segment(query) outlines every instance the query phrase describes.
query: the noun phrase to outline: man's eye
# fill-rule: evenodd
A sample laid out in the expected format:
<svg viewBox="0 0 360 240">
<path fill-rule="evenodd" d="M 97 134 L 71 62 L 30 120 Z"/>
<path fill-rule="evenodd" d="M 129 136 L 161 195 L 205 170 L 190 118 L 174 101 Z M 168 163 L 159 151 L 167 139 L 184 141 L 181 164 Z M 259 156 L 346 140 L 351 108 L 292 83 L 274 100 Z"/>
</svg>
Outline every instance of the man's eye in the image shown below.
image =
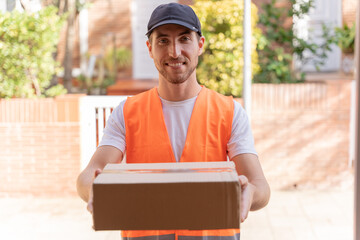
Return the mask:
<svg viewBox="0 0 360 240">
<path fill-rule="evenodd" d="M 181 40 L 184 41 L 189 41 L 190 39 L 190 37 L 184 36 L 184 38 L 183 36 Z"/>
<path fill-rule="evenodd" d="M 160 39 L 158 40 L 159 44 L 164 44 L 168 43 L 168 40 L 166 39 Z"/>
</svg>

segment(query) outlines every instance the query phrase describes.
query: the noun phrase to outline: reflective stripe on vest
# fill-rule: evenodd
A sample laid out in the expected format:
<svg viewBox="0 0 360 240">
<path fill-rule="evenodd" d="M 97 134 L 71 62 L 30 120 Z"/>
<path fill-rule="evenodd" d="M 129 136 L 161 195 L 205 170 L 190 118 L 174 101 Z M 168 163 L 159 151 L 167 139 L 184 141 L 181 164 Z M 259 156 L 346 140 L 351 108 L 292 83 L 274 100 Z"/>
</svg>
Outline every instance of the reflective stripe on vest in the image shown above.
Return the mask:
<svg viewBox="0 0 360 240">
<path fill-rule="evenodd" d="M 178 239 L 176 240 L 240 240 L 240 233 L 236 233 L 235 235 L 231 236 L 178 236 Z"/>
<path fill-rule="evenodd" d="M 199 230 L 195 231 L 185 230 L 155 231 L 138 231 L 140 230 L 134 231 L 122 231 L 122 239 L 125 240 L 240 240 L 240 229 L 222 229 L 220 230 Z"/>
<path fill-rule="evenodd" d="M 175 238 L 175 234 L 168 234 L 166 235 L 151 235 L 147 236 L 133 237 L 122 236 L 122 240 L 176 240 Z"/>
<path fill-rule="evenodd" d="M 186 140 L 180 162 L 202 161 L 206 162 L 211 161 L 227 161 L 227 144 L 231 135 L 234 106 L 232 97 L 226 97 L 204 87 L 203 86 L 195 102 L 188 128 Z M 164 120 L 161 101 L 158 95 L 157 89 L 155 88 L 127 99 L 123 108 L 126 132 L 126 163 L 142 163 L 175 162 L 175 156 L 174 156 Z M 158 240 L 156 239 L 195 240 L 239 240 L 240 233 L 240 229 L 220 229 L 218 230 L 199 230 L 195 231 L 183 230 L 167 230 L 151 231 L 147 230 L 141 231 L 122 231 L 122 238 L 128 240 Z"/>
</svg>

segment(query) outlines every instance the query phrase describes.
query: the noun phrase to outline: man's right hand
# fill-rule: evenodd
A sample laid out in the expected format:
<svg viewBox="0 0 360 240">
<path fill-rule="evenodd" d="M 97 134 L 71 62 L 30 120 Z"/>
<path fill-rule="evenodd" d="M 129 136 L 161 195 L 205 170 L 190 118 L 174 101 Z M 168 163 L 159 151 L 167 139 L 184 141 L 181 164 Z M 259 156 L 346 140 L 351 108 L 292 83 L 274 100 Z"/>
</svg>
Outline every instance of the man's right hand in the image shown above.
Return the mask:
<svg viewBox="0 0 360 240">
<path fill-rule="evenodd" d="M 91 186 L 89 194 L 89 200 L 87 204 L 87 209 L 92 215 L 93 211 L 93 189 Z M 100 169 L 96 169 L 95 172 L 93 179 L 92 183 L 94 180 L 102 171 L 101 169 Z"/>
<path fill-rule="evenodd" d="M 87 204 L 87 208 L 90 213 L 94 212 L 93 211 L 93 198 L 92 187 L 94 180 L 102 171 L 102 170 L 107 164 L 112 163 L 116 164 L 121 162 L 123 158 L 123 153 L 118 149 L 112 146 L 101 146 L 98 147 L 86 168 L 80 173 L 77 179 L 77 191 L 79 195 Z"/>
</svg>

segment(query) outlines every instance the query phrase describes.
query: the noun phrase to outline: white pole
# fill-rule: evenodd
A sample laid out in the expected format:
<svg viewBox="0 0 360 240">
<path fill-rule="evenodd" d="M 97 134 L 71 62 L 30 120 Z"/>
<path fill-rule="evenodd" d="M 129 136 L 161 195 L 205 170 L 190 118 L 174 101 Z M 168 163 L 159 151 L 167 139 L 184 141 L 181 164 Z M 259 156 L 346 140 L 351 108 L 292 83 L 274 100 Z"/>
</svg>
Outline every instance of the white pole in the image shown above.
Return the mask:
<svg viewBox="0 0 360 240">
<path fill-rule="evenodd" d="M 86 56 L 88 52 L 88 34 L 89 30 L 88 25 L 88 8 L 84 8 L 80 11 L 79 16 L 79 30 L 80 50 L 80 65 L 81 73 L 85 75 L 87 71 L 87 56 Z M 79 2 L 83 3 L 86 1 L 82 0 Z"/>
<path fill-rule="evenodd" d="M 251 85 L 252 81 L 251 76 L 251 39 L 252 35 L 251 28 L 251 0 L 244 0 L 244 7 L 243 30 L 243 56 L 244 60 L 243 73 L 243 93 L 244 107 L 247 113 L 249 120 L 250 124 L 251 122 Z"/>
<path fill-rule="evenodd" d="M 350 136 L 349 143 L 349 152 L 348 167 L 351 168 L 353 167 L 355 157 L 356 139 L 355 141 L 356 135 L 355 131 L 356 127 L 356 93 L 356 79 L 353 79 L 351 83 L 351 92 L 350 111 L 349 131 L 349 138 Z"/>
<path fill-rule="evenodd" d="M 356 92 L 356 112 L 357 110 L 356 117 L 357 117 L 356 122 L 356 136 L 355 157 L 355 176 L 354 183 L 355 181 L 354 194 L 354 240 L 360 240 L 360 121 L 360 86 L 359 88 L 360 80 L 360 4 L 358 3 L 357 5 L 356 24 L 355 56 L 356 66 L 355 70 Z"/>
</svg>

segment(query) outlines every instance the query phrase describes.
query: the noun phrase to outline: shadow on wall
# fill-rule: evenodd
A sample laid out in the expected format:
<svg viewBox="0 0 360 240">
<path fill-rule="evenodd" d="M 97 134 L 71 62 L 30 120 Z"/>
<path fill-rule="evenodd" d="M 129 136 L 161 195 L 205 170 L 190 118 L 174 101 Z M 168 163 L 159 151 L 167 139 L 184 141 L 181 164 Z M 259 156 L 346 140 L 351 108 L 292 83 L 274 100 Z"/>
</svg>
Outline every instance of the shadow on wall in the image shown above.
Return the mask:
<svg viewBox="0 0 360 240">
<path fill-rule="evenodd" d="M 296 188 L 302 189 L 307 188 L 327 189 L 351 187 L 353 182 L 353 168 L 348 166 L 349 160 L 349 132 L 351 85 L 351 81 L 341 81 L 343 82 L 292 84 L 280 85 L 254 84 L 253 91 L 253 118 L 252 126 L 254 133 L 256 147 L 266 175 L 273 189 L 286 190 Z"/>
</svg>

